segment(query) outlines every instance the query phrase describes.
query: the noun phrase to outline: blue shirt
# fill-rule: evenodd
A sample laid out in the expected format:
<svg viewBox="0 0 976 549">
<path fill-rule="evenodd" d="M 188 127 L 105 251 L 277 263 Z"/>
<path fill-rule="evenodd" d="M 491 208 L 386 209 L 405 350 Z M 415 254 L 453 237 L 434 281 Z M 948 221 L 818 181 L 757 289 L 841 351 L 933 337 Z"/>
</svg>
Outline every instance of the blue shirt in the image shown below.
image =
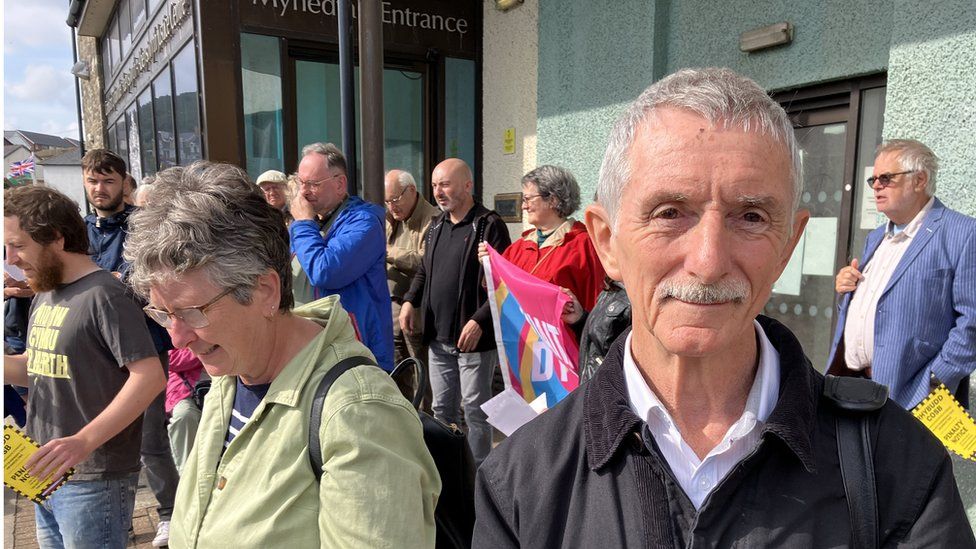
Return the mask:
<svg viewBox="0 0 976 549">
<path fill-rule="evenodd" d="M 239 377 L 237 380 L 237 387 L 230 421 L 224 444 L 225 449 L 237 435 L 254 413 L 254 411 L 264 398 L 272 384 L 245 385 Z"/>
</svg>

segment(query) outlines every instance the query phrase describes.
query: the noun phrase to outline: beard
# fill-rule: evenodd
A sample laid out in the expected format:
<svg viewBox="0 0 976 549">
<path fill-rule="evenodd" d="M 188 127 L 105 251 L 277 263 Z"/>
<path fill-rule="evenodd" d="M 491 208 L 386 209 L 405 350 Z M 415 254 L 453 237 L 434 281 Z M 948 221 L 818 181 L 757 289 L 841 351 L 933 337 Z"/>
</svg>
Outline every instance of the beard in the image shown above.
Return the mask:
<svg viewBox="0 0 976 549">
<path fill-rule="evenodd" d="M 56 254 L 48 247 L 44 247 L 33 270 L 34 270 L 33 276 L 28 276 L 27 281 L 32 290 L 36 293 L 51 291 L 59 287 L 62 283 L 64 271 L 64 264 Z"/>
<path fill-rule="evenodd" d="M 99 205 L 96 205 L 96 201 L 93 197 L 89 196 L 89 202 L 98 209 L 106 211 L 115 211 L 122 205 L 124 197 L 122 191 L 117 195 L 112 197 L 97 199 L 103 204 Z"/>
</svg>

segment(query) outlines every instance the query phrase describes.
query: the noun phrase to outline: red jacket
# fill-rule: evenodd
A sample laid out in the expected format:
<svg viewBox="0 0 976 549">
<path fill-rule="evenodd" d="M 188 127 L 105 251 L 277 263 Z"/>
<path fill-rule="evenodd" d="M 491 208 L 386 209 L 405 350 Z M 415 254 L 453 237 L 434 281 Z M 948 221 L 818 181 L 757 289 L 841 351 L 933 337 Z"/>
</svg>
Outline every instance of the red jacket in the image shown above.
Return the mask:
<svg viewBox="0 0 976 549">
<path fill-rule="evenodd" d="M 525 231 L 520 239 L 512 243 L 503 254 L 505 258 L 517 266 L 540 279 L 571 290 L 576 296 L 583 308 L 588 311 L 592 310 L 601 291 L 605 272 L 583 223 L 577 221 L 567 228 L 558 229 L 546 239 L 541 249 L 537 245 L 536 228 Z"/>
<path fill-rule="evenodd" d="M 204 368 L 200 360 L 187 348 L 182 349 L 174 349 L 169 351 L 169 361 L 168 378 L 166 390 L 165 407 L 166 413 L 171 413 L 176 404 L 180 401 L 191 396 L 193 387 L 199 379 Z"/>
</svg>

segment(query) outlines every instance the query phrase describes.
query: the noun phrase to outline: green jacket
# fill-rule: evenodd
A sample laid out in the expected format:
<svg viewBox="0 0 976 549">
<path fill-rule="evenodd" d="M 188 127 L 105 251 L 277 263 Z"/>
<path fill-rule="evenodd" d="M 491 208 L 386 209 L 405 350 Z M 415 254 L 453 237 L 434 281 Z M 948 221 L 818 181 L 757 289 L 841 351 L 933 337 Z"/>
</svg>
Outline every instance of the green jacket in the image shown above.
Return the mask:
<svg viewBox="0 0 976 549">
<path fill-rule="evenodd" d="M 178 489 L 170 534 L 169 547 L 231 548 L 286 547 L 290 549 L 327 547 L 414 548 L 435 546 L 434 510 L 442 482 L 424 442 L 418 415 L 387 374 L 378 368 L 356 368 L 338 378 L 324 403 L 320 431 L 323 461 L 321 483 L 313 476 L 308 457 L 308 422 L 313 394 L 327 370 L 347 356 L 372 356 L 356 339 L 347 313 L 338 305 L 338 296 L 330 296 L 296 309 L 294 313 L 314 320 L 325 327 L 275 378 L 263 402 L 224 452 L 223 447 L 236 390 L 236 377 L 216 377 L 206 400 L 194 447 L 188 457 Z"/>
</svg>

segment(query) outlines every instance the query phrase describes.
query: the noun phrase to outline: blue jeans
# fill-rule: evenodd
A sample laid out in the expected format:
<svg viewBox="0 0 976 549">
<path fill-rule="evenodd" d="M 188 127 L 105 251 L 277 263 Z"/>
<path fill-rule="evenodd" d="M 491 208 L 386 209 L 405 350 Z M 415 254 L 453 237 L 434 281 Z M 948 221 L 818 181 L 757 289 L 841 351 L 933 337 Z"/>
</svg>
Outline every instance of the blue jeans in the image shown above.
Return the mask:
<svg viewBox="0 0 976 549">
<path fill-rule="evenodd" d="M 42 504 L 35 504 L 36 533 L 39 545 L 42 549 L 78 549 L 125 548 L 128 541 L 128 530 L 132 521 L 138 477 L 138 472 L 119 479 L 98 481 L 69 481 L 54 493 Z"/>
<path fill-rule="evenodd" d="M 429 374 L 433 397 L 432 407 L 435 417 L 443 422 L 459 424 L 458 410 L 463 407 L 464 416 L 468 429 L 467 439 L 477 467 L 486 458 L 491 449 L 492 435 L 492 427 L 487 422 L 487 415 L 480 407 L 492 397 L 492 383 L 493 373 L 498 363 L 496 351 L 461 353 L 454 348 L 437 341 L 432 341 L 429 348 Z"/>
</svg>

